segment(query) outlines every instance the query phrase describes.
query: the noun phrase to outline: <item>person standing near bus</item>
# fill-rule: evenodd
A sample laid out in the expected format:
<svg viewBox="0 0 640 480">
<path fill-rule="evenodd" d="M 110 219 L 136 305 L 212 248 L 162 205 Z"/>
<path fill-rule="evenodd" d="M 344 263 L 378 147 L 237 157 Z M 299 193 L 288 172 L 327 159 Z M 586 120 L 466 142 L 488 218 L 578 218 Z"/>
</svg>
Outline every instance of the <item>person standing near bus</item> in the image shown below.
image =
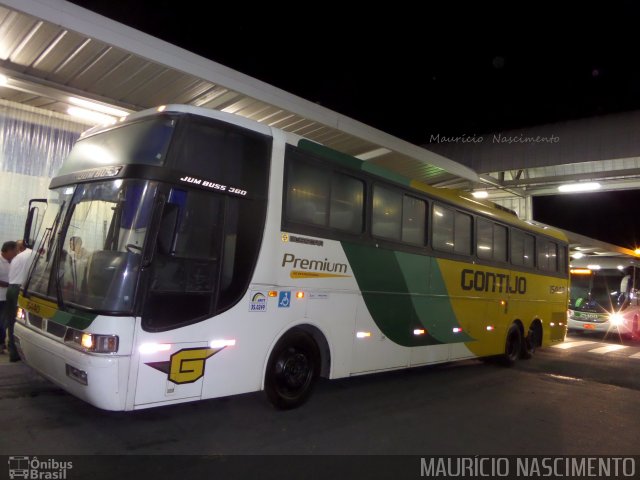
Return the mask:
<svg viewBox="0 0 640 480">
<path fill-rule="evenodd" d="M 8 340 L 7 346 L 10 358 L 10 362 L 18 362 L 20 358 L 16 348 L 13 334 L 17 310 L 18 295 L 21 287 L 26 279 L 31 257 L 32 250 L 26 247 L 23 240 L 16 241 L 19 253 L 12 259 L 9 272 L 9 284 L 6 295 L 6 302 L 4 312 L 4 320 L 6 324 Z"/>
<path fill-rule="evenodd" d="M 9 281 L 10 262 L 18 254 L 16 241 L 7 241 L 2 246 L 0 257 L 0 353 L 4 353 L 6 337 L 6 328 L 4 311 L 6 303 L 6 295 L 9 284 L 8 279 Z"/>
</svg>

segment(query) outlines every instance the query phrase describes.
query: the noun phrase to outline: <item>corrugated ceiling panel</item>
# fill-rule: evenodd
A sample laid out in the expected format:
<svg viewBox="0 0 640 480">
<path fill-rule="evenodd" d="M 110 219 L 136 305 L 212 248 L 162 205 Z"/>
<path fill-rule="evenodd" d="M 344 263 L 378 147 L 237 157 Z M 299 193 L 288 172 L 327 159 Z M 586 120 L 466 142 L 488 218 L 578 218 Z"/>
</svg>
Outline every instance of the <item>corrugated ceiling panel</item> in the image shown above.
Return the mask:
<svg viewBox="0 0 640 480">
<path fill-rule="evenodd" d="M 100 54 L 106 46 L 106 44 L 77 36 L 75 36 L 78 40 L 70 50 L 61 51 L 61 60 L 58 65 L 48 77 L 52 81 L 64 84 L 68 84 L 89 65 L 91 64 L 92 60 Z"/>
<path fill-rule="evenodd" d="M 139 105 L 149 107 L 173 101 L 176 91 L 172 85 L 177 79 L 176 72 L 155 64 L 150 64 L 145 69 L 146 74 L 144 77 L 136 76 L 130 83 L 132 88 L 124 98 L 130 102 Z"/>
<path fill-rule="evenodd" d="M 206 104 L 202 105 L 203 107 L 221 110 L 241 98 L 243 97 L 236 92 L 224 88 L 224 93 L 223 93 L 208 101 Z"/>
<path fill-rule="evenodd" d="M 37 97 L 36 95 L 29 93 L 22 92 L 4 87 L 0 87 L 0 97 L 6 100 L 12 101 L 18 103 L 25 103 L 34 98 Z"/>
<path fill-rule="evenodd" d="M 7 60 L 10 56 L 29 34 L 30 30 L 39 22 L 32 17 L 25 15 L 19 15 L 13 11 L 4 18 L 4 20 L 0 26 L 0 39 L 3 39 L 0 43 L 0 60 Z"/>
<path fill-rule="evenodd" d="M 198 97 L 192 100 L 191 104 L 195 106 L 208 107 L 210 103 L 213 105 L 216 99 L 230 92 L 228 89 L 212 84 L 211 88 L 206 91 Z M 212 106 L 211 108 L 216 108 Z"/>
<path fill-rule="evenodd" d="M 12 53 L 9 59 L 14 63 L 22 66 L 29 67 L 36 61 L 41 54 L 55 39 L 59 33 L 60 29 L 50 24 L 39 21 L 35 24 Z"/>
<path fill-rule="evenodd" d="M 248 108 L 258 102 L 250 97 L 244 97 L 228 106 L 224 110 L 225 112 L 243 115 L 239 112 Z"/>
<path fill-rule="evenodd" d="M 281 113 L 275 116 L 265 123 L 275 128 L 282 128 L 282 126 L 293 120 L 295 116 L 293 113 L 286 111 L 282 111 Z"/>
<path fill-rule="evenodd" d="M 148 93 L 145 86 L 154 79 L 163 75 L 167 72 L 167 68 L 154 64 L 148 63 L 141 69 L 123 83 L 119 88 L 114 91 L 108 90 L 108 94 L 114 98 L 125 101 L 131 104 L 139 105 L 143 107 L 149 107 L 153 106 L 148 97 Z"/>
<path fill-rule="evenodd" d="M 76 74 L 72 80 L 70 80 L 69 85 L 82 90 L 91 90 L 102 82 L 103 86 L 108 79 L 112 78 L 112 73 L 118 70 L 119 66 L 126 62 L 130 55 L 117 49 L 111 47 L 105 46 L 96 56 L 79 71 Z"/>
<path fill-rule="evenodd" d="M 260 101 L 253 100 L 255 102 L 243 109 L 238 112 L 237 113 L 245 117 L 252 119 L 256 119 L 256 117 L 260 116 L 270 108 L 272 108 L 271 106 Z"/>
<path fill-rule="evenodd" d="M 172 85 L 167 87 L 155 100 L 155 103 L 172 103 L 187 104 L 195 97 L 210 88 L 211 84 L 203 81 L 192 76 L 181 74 Z"/>
<path fill-rule="evenodd" d="M 75 33 L 64 30 L 58 30 L 58 33 L 51 43 L 44 48 L 40 53 L 40 57 L 27 71 L 32 74 L 40 76 L 44 75 L 44 78 L 50 78 L 53 73 L 65 60 L 68 56 L 70 52 L 74 51 L 87 40 L 85 38 Z"/>
</svg>

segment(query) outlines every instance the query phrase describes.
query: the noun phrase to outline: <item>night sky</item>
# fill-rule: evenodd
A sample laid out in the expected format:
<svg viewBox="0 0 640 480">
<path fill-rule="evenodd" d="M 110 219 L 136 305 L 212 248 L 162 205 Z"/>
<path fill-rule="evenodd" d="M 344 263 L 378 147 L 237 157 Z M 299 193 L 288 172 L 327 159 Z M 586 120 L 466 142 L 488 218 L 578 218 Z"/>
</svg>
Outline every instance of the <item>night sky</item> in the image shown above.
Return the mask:
<svg viewBox="0 0 640 480">
<path fill-rule="evenodd" d="M 426 144 L 431 135 L 475 135 L 573 119 L 640 109 L 640 5 L 633 2 L 607 2 L 606 6 L 578 4 L 566 5 L 544 1 L 522 4 L 502 2 L 448 3 L 383 2 L 380 8 L 369 3 L 355 11 L 344 3 L 307 3 L 302 10 L 273 2 L 250 3 L 242 2 L 206 2 L 81 0 L 72 2 L 416 144 Z M 635 247 L 636 238 L 640 242 L 640 230 L 628 216 L 615 216 L 629 210 L 628 205 L 640 205 L 640 193 L 636 191 L 572 196 L 534 198 L 534 215 L 537 220 L 627 247 Z M 594 218 L 593 212 L 602 207 L 606 220 Z"/>
</svg>

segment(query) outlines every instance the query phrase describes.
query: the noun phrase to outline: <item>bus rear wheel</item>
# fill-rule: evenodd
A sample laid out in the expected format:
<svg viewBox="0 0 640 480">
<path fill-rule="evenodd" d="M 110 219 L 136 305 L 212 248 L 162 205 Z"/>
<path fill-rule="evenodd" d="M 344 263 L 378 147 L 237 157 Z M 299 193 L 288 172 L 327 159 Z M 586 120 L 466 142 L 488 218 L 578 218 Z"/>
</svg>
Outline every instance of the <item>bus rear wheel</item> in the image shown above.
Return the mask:
<svg viewBox="0 0 640 480">
<path fill-rule="evenodd" d="M 265 391 L 268 399 L 277 409 L 291 409 L 302 405 L 309 397 L 319 375 L 320 367 L 320 357 L 319 350 L 314 340 L 306 332 L 294 330 L 279 340 L 272 352 L 268 361 L 265 379 Z"/>
<path fill-rule="evenodd" d="M 541 343 L 541 332 L 538 323 L 531 326 L 526 337 L 523 339 L 521 357 L 524 359 L 531 359 L 536 349 Z"/>
<path fill-rule="evenodd" d="M 523 340 L 521 330 L 516 324 L 512 324 L 507 332 L 504 353 L 502 357 L 503 363 L 507 366 L 513 365 L 517 361 L 521 354 Z"/>
</svg>

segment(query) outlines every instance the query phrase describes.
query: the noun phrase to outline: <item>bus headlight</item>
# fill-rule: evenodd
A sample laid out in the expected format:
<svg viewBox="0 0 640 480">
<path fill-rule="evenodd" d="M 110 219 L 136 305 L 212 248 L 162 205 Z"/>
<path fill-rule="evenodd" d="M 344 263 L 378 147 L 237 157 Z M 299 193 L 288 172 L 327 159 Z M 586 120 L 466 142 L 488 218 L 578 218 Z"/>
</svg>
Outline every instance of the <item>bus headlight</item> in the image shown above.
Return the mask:
<svg viewBox="0 0 640 480">
<path fill-rule="evenodd" d="M 624 317 L 622 314 L 618 313 L 613 313 L 609 315 L 609 320 L 612 325 L 617 326 L 622 325 L 624 322 Z"/>
<path fill-rule="evenodd" d="M 84 332 L 70 328 L 68 328 L 64 340 L 66 344 L 73 347 L 84 351 L 96 353 L 117 353 L 119 340 L 117 335 L 101 335 Z"/>
</svg>

